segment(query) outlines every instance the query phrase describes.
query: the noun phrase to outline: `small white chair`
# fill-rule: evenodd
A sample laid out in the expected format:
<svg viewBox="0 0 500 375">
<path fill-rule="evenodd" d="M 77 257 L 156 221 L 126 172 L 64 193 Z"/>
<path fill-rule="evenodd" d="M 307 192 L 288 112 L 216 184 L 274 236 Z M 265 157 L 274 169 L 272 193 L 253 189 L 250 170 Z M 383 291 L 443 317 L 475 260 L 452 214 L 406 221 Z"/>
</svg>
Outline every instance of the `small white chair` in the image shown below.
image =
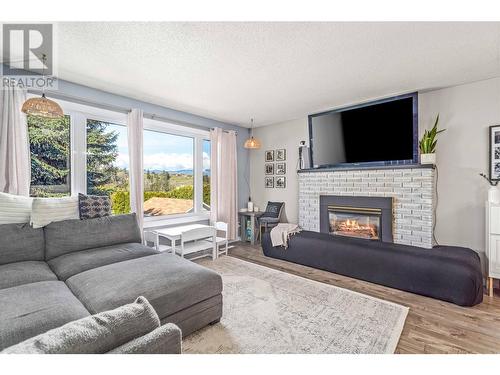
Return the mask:
<svg viewBox="0 0 500 375">
<path fill-rule="evenodd" d="M 216 247 L 216 231 L 215 227 L 204 227 L 188 230 L 181 233 L 180 238 L 181 245 L 180 250 L 180 256 L 184 257 L 185 255 L 212 248 L 212 259 L 215 260 L 217 256 Z M 190 258 L 190 260 L 198 259 L 197 258 Z M 209 254 L 200 256 L 201 257 L 206 256 Z"/>
<path fill-rule="evenodd" d="M 228 253 L 228 224 L 224 222 L 216 222 L 215 225 L 217 232 L 224 232 L 224 237 L 221 237 L 217 236 L 216 239 L 217 252 L 217 256 L 224 254 L 227 255 Z M 221 245 L 225 245 L 224 251 L 220 251 Z"/>
</svg>

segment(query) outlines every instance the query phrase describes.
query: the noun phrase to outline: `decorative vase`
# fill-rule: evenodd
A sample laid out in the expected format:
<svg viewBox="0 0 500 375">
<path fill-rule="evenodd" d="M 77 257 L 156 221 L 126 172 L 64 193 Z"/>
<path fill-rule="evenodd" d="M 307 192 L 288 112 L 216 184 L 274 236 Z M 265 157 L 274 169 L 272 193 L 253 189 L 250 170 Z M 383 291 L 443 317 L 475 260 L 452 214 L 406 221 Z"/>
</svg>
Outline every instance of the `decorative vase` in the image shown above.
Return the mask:
<svg viewBox="0 0 500 375">
<path fill-rule="evenodd" d="M 421 164 L 425 165 L 430 164 L 436 164 L 436 154 L 434 153 L 429 153 L 427 154 L 421 154 L 420 157 Z"/>
<path fill-rule="evenodd" d="M 490 186 L 489 190 L 488 191 L 488 202 L 497 204 L 500 203 L 500 191 L 497 186 Z"/>
<path fill-rule="evenodd" d="M 249 201 L 247 204 L 247 208 L 248 212 L 253 212 L 254 208 L 253 207 L 253 202 Z"/>
</svg>

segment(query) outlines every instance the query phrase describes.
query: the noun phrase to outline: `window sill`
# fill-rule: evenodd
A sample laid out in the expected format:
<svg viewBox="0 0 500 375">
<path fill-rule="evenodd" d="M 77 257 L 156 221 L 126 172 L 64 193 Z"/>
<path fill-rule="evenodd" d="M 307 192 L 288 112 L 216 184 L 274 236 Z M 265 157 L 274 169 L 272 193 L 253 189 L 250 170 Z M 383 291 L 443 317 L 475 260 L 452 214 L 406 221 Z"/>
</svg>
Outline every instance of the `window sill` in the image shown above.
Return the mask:
<svg viewBox="0 0 500 375">
<path fill-rule="evenodd" d="M 144 225 L 144 231 L 160 228 L 194 223 L 202 221 L 209 221 L 209 214 L 196 214 L 198 215 L 193 215 L 181 217 L 173 218 L 169 218 L 154 220 L 148 220 L 150 221 L 145 220 Z"/>
</svg>

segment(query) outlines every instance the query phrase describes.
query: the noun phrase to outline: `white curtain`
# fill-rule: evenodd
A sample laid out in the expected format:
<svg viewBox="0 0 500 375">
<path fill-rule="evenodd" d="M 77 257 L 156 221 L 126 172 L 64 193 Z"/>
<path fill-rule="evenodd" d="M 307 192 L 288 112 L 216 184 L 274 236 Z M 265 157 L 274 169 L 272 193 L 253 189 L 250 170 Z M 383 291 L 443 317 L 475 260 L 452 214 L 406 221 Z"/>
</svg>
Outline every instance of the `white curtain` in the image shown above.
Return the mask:
<svg viewBox="0 0 500 375">
<path fill-rule="evenodd" d="M 236 133 L 233 131 L 226 132 L 219 128 L 211 129 L 210 135 L 211 147 L 211 164 L 210 168 L 211 176 L 211 222 L 222 221 L 228 223 L 228 235 L 229 239 L 236 239 L 237 231 L 237 162 Z"/>
<path fill-rule="evenodd" d="M 28 136 L 26 115 L 20 111 L 26 99 L 26 90 L 11 87 L 0 90 L 0 191 L 3 192 L 18 195 L 29 196 L 31 173 L 29 141 Z"/>
<path fill-rule="evenodd" d="M 143 182 L 143 111 L 139 109 L 133 109 L 128 115 L 127 121 L 129 156 L 129 174 L 130 196 L 130 201 L 131 211 L 136 213 L 141 232 L 143 232 L 143 193 L 144 189 Z"/>
</svg>

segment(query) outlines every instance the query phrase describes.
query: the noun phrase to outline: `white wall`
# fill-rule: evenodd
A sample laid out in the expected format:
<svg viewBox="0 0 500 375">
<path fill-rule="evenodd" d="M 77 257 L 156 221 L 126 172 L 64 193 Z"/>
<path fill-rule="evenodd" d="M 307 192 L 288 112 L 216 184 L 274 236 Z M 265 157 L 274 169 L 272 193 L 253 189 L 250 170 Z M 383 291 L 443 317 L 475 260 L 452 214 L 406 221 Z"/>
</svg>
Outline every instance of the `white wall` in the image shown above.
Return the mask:
<svg viewBox="0 0 500 375">
<path fill-rule="evenodd" d="M 254 136 L 260 139 L 263 145 L 260 150 L 250 150 L 250 183 L 252 199 L 259 208 L 265 209 L 267 201 L 281 201 L 285 202 L 285 215 L 289 222 L 298 222 L 297 202 L 298 198 L 298 182 L 296 173 L 298 158 L 298 147 L 301 140 L 308 140 L 308 133 L 307 118 L 305 118 L 254 129 Z M 287 154 L 286 159 L 286 189 L 276 188 L 266 189 L 264 185 L 265 177 L 264 163 L 265 164 L 264 154 L 266 150 L 275 149 L 285 148 Z"/>
<path fill-rule="evenodd" d="M 436 115 L 440 113 L 441 127 L 448 129 L 440 137 L 437 154 L 438 172 L 438 199 L 436 236 L 439 243 L 466 246 L 480 252 L 484 252 L 484 202 L 486 198 L 488 185 L 478 174 L 488 170 L 488 126 L 500 123 L 500 77 L 479 82 L 431 91 L 419 94 L 419 125 L 421 134 L 425 128 L 432 126 Z M 263 209 L 267 200 L 280 200 L 286 203 L 287 218 L 291 222 L 297 222 L 298 189 L 295 165 L 298 155 L 298 145 L 300 140 L 308 140 L 307 117 L 259 128 L 253 132 L 263 141 L 264 148 L 250 154 L 252 199 Z M 287 189 L 264 189 L 264 150 L 287 147 Z"/>
<path fill-rule="evenodd" d="M 440 114 L 440 127 L 448 129 L 439 137 L 437 155 L 438 177 L 438 202 L 435 233 L 439 244 L 456 244 L 472 248 L 482 253 L 485 248 L 485 222 L 484 203 L 487 197 L 488 184 L 478 174 L 482 172 L 488 173 L 488 127 L 500 123 L 500 78 L 498 78 L 419 94 L 419 124 L 421 132 L 427 127 L 432 127 L 436 114 Z"/>
</svg>

